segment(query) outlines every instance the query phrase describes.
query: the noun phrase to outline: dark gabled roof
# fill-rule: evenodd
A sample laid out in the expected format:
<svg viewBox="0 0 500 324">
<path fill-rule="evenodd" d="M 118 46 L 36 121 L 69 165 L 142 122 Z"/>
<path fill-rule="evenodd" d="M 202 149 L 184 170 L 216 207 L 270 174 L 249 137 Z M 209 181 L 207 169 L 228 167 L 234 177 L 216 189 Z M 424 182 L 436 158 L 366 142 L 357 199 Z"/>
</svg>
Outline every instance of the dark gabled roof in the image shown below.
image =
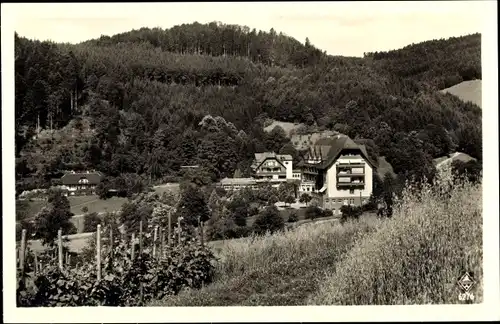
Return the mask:
<svg viewBox="0 0 500 324">
<path fill-rule="evenodd" d="M 76 185 L 80 179 L 84 178 L 88 179 L 88 184 L 98 184 L 101 182 L 103 175 L 99 172 L 69 172 L 71 173 L 67 173 L 61 177 L 61 181 L 63 185 Z"/>
<path fill-rule="evenodd" d="M 326 169 L 338 158 L 342 151 L 350 149 L 359 150 L 364 159 L 374 168 L 375 164 L 368 156 L 365 146 L 357 144 L 346 135 L 334 135 L 336 136 L 321 138 L 310 148 L 309 153 L 313 156 L 321 160 L 321 162 L 316 164 L 309 164 L 305 162 L 300 163 L 301 166 L 306 165 L 319 169 Z"/>
<path fill-rule="evenodd" d="M 283 161 L 292 161 L 293 159 L 294 158 L 290 155 L 286 154 L 277 154 L 273 152 L 266 152 L 262 153 L 255 153 L 255 158 L 251 166 L 253 170 L 257 169 L 262 163 L 268 159 L 275 159 L 284 167 L 282 160 Z"/>
</svg>

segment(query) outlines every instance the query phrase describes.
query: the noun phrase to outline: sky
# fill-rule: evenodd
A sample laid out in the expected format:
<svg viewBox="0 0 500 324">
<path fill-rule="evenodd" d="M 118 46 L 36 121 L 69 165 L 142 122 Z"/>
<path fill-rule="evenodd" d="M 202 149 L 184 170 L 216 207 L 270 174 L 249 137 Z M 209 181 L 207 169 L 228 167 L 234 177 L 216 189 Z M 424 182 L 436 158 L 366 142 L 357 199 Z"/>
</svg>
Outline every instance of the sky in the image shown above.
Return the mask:
<svg viewBox="0 0 500 324">
<path fill-rule="evenodd" d="M 198 3 L 194 2 L 180 3 L 103 3 L 39 4 L 35 3 L 23 4 L 2 4 L 2 12 L 6 6 L 10 10 L 7 16 L 13 20 L 14 28 L 21 36 L 42 40 L 76 43 L 105 35 L 112 35 L 143 27 L 154 27 L 167 28 L 185 23 L 218 21 L 229 24 L 238 24 L 266 31 L 272 28 L 303 42 L 307 36 L 312 44 L 331 55 L 362 56 L 364 52 L 382 51 L 400 48 L 410 44 L 433 39 L 445 38 L 480 32 L 486 28 L 497 28 L 485 16 L 486 10 L 485 1 L 360 2 L 311 2 L 268 2 Z"/>
</svg>

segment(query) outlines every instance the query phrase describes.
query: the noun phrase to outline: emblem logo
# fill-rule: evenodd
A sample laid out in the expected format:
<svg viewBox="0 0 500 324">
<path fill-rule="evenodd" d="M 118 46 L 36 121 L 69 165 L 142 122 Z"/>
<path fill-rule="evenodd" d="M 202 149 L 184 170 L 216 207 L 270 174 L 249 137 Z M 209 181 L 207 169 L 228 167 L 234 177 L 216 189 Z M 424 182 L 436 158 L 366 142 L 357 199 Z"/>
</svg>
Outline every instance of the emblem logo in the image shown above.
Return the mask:
<svg viewBox="0 0 500 324">
<path fill-rule="evenodd" d="M 475 282 L 472 276 L 467 272 L 458 280 L 458 284 L 463 291 L 465 292 L 469 292 L 473 286 L 474 286 Z"/>
</svg>

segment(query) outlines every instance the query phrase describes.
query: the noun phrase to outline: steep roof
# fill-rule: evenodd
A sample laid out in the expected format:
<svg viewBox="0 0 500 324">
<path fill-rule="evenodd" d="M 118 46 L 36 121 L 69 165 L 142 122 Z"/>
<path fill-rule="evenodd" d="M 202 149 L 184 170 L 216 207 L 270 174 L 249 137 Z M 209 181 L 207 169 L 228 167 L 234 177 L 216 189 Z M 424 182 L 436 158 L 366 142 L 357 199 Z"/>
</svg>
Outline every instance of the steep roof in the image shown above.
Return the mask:
<svg viewBox="0 0 500 324">
<path fill-rule="evenodd" d="M 311 164 L 310 166 L 320 169 L 324 169 L 329 167 L 338 157 L 343 150 L 349 149 L 360 150 L 361 154 L 366 161 L 374 168 L 375 164 L 368 156 L 365 146 L 357 144 L 351 139 L 345 135 L 340 134 L 332 137 L 327 137 L 319 139 L 310 149 L 310 153 L 317 158 L 321 158 L 321 162 L 316 164 Z M 302 162 L 301 165 L 308 164 L 303 162 Z"/>
<path fill-rule="evenodd" d="M 67 173 L 61 177 L 61 181 L 63 185 L 76 185 L 80 179 L 85 178 L 88 180 L 88 184 L 98 184 L 101 182 L 103 175 L 99 172 L 71 172 Z"/>
<path fill-rule="evenodd" d="M 286 154 L 277 154 L 273 152 L 264 152 L 262 153 L 255 153 L 255 158 L 253 162 L 251 167 L 254 169 L 260 166 L 266 159 L 270 159 L 270 158 L 278 160 L 279 162 L 284 161 L 292 161 L 293 159 L 292 155 Z"/>
</svg>

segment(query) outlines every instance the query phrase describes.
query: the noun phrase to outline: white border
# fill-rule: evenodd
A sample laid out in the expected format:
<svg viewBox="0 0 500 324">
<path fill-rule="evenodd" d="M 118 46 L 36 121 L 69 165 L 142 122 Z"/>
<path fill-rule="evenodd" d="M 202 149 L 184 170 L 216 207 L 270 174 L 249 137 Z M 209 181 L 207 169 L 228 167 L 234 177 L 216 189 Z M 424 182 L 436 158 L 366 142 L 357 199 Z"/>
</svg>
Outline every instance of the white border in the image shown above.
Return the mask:
<svg viewBox="0 0 500 324">
<path fill-rule="evenodd" d="M 4 321 L 13 323 L 18 322 L 28 323 L 43 322 L 61 323 L 84 322 L 119 322 L 123 323 L 153 321 L 178 322 L 277 321 L 381 321 L 406 320 L 424 321 L 459 320 L 500 320 L 498 308 L 500 304 L 499 289 L 499 260 L 498 245 L 499 241 L 498 178 L 498 70 L 496 1 L 482 1 L 484 5 L 484 14 L 482 34 L 483 94 L 483 114 L 484 182 L 484 279 L 488 284 L 484 286 L 484 303 L 479 305 L 388 306 L 312 306 L 290 307 L 209 307 L 199 308 L 181 307 L 171 308 L 151 307 L 146 310 L 139 308 L 113 308 L 101 307 L 97 312 L 84 307 L 51 309 L 15 309 L 15 269 L 14 228 L 15 224 L 14 209 L 14 139 L 14 68 L 13 64 L 15 13 L 22 11 L 23 6 L 35 4 L 2 4 L 2 131 L 3 227 L 3 274 L 4 296 L 3 301 Z M 84 17 L 86 10 L 80 10 L 84 4 L 72 4 Z M 59 4 L 44 4 L 48 10 L 56 9 Z M 133 11 L 134 4 L 119 4 Z M 91 16 L 101 16 L 98 11 Z M 108 7 L 112 4 L 101 4 Z M 446 1 L 452 6 L 452 1 Z M 431 2 L 423 2 L 427 5 Z"/>
</svg>

